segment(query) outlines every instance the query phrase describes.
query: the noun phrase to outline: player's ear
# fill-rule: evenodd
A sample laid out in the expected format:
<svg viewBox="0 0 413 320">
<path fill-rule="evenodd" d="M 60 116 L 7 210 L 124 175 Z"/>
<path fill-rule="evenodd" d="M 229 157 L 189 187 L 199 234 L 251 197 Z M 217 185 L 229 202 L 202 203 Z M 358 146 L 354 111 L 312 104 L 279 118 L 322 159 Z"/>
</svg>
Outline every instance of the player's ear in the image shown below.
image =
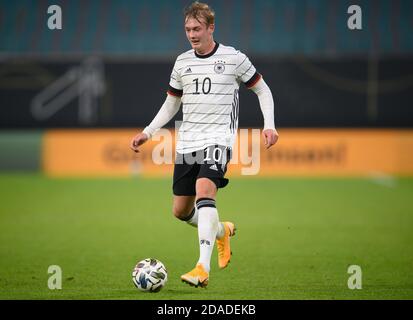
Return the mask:
<svg viewBox="0 0 413 320">
<path fill-rule="evenodd" d="M 215 27 L 215 25 L 213 24 L 211 24 L 208 26 L 208 30 L 211 35 L 214 31 Z"/>
</svg>

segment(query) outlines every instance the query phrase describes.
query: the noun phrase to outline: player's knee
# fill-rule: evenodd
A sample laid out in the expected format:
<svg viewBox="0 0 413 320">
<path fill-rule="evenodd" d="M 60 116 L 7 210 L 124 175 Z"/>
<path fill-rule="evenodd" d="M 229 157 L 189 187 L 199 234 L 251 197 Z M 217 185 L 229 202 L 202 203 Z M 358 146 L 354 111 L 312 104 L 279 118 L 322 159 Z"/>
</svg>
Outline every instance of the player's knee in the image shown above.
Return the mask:
<svg viewBox="0 0 413 320">
<path fill-rule="evenodd" d="M 174 204 L 173 207 L 172 212 L 173 210 L 173 215 L 177 218 L 181 220 L 186 220 L 186 219 L 189 215 L 191 211 L 191 210 L 187 208 L 184 206 L 182 206 Z"/>
</svg>

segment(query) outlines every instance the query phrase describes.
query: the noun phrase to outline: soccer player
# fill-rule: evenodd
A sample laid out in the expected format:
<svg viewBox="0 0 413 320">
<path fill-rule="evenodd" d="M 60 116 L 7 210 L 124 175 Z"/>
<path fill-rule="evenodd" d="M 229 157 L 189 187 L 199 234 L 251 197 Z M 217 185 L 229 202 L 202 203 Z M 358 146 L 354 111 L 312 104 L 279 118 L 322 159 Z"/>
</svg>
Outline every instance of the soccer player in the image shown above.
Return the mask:
<svg viewBox="0 0 413 320">
<path fill-rule="evenodd" d="M 238 91 L 241 82 L 257 94 L 264 119 L 263 137 L 267 149 L 277 142 L 278 136 L 274 123 L 274 104 L 270 89 L 245 54 L 231 47 L 215 42 L 213 37 L 215 14 L 207 4 L 195 2 L 184 11 L 185 32 L 192 49 L 178 56 L 171 74 L 166 100 L 153 120 L 144 130 L 132 139 L 131 148 L 137 153 L 140 146 L 153 136 L 155 132 L 169 122 L 183 104 L 183 120 L 178 132 L 176 148 L 176 155 L 173 178 L 173 212 L 176 217 L 198 228 L 200 253 L 198 262 L 193 270 L 181 276 L 182 280 L 190 285 L 204 287 L 208 284 L 210 269 L 210 261 L 215 239 L 217 246 L 219 268 L 225 268 L 231 259 L 230 238 L 235 234 L 235 225 L 231 222 L 220 222 L 215 200 L 218 189 L 228 185 L 228 179 L 224 178 L 238 127 L 239 104 Z"/>
</svg>

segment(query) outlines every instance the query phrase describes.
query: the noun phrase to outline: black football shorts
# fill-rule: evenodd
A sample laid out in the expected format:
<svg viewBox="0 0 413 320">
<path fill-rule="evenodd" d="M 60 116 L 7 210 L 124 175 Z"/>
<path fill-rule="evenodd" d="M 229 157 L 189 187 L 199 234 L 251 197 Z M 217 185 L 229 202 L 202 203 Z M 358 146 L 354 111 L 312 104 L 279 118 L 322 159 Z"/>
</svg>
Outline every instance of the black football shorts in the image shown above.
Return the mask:
<svg viewBox="0 0 413 320">
<path fill-rule="evenodd" d="M 223 177 L 227 170 L 227 166 L 232 156 L 232 150 L 228 147 L 220 145 L 213 145 L 204 149 L 184 154 L 176 153 L 176 157 L 174 169 L 173 182 L 173 195 L 196 195 L 196 180 L 199 178 L 208 178 L 216 184 L 217 188 L 223 188 L 228 184 L 229 180 Z"/>
</svg>

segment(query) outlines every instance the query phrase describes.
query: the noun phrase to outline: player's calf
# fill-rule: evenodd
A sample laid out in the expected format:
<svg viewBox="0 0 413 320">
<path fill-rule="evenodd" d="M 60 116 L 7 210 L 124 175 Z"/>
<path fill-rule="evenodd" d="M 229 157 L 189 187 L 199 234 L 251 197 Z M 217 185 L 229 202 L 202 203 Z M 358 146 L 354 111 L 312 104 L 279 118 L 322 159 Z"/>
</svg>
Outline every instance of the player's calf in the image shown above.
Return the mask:
<svg viewBox="0 0 413 320">
<path fill-rule="evenodd" d="M 186 221 L 188 220 L 193 213 L 195 196 L 177 196 L 175 195 L 174 197 L 172 210 L 175 217 L 181 220 Z"/>
</svg>

